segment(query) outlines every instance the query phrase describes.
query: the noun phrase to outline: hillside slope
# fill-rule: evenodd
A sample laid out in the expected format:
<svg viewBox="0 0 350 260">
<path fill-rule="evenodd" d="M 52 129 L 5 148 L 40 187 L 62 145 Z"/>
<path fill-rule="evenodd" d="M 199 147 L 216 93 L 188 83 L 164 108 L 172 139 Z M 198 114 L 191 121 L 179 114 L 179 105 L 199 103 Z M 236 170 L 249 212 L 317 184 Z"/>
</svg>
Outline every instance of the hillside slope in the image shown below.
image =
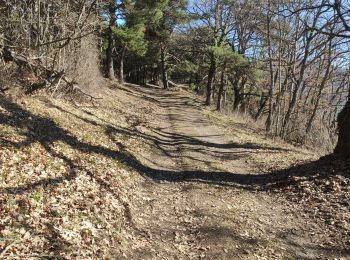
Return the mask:
<svg viewBox="0 0 350 260">
<path fill-rule="evenodd" d="M 0 212 L 3 217 L 0 221 L 0 246 L 2 250 L 0 257 L 11 258 L 33 258 L 48 257 L 70 259 L 108 258 L 151 259 L 187 258 L 258 259 L 347 257 L 349 226 L 346 220 L 341 228 L 323 222 L 306 209 L 304 201 L 290 202 L 282 193 L 270 188 L 278 179 L 273 171 L 316 159 L 312 153 L 281 142 L 271 140 L 241 120 L 225 117 L 202 107 L 199 99 L 184 90 L 166 91 L 154 87 L 147 88 L 131 85 L 121 87 L 101 90 L 103 99 L 98 107 L 79 106 L 60 100 L 53 100 L 43 97 L 21 98 L 13 101 L 0 96 Z M 342 215 L 341 221 L 349 216 L 349 205 L 345 205 L 336 212 Z"/>
</svg>

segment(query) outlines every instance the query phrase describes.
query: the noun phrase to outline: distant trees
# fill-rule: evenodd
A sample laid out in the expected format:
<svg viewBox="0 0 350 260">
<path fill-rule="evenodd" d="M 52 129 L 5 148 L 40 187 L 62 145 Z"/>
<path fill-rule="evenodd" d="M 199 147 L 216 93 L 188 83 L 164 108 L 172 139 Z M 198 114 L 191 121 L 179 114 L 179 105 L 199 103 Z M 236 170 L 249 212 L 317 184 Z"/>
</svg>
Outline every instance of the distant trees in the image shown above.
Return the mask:
<svg viewBox="0 0 350 260">
<path fill-rule="evenodd" d="M 147 50 L 147 43 L 144 38 L 144 30 L 145 32 L 144 24 L 140 24 L 136 24 L 130 25 L 127 24 L 113 30 L 113 34 L 116 39 L 118 51 L 116 52 L 119 60 L 119 79 L 122 84 L 124 81 L 124 60 L 127 53 L 128 52 L 138 56 L 144 56 Z"/>
<path fill-rule="evenodd" d="M 336 128 L 334 123 L 347 94 L 347 89 L 344 76 L 349 74 L 348 43 L 344 40 L 347 36 L 346 29 L 347 25 L 341 25 L 342 21 L 348 22 L 348 18 L 342 19 L 339 15 L 339 11 L 348 14 L 342 1 L 248 1 L 234 1 L 204 0 L 195 2 L 190 10 L 193 19 L 187 30 L 207 32 L 194 38 L 188 37 L 189 41 L 197 43 L 197 49 L 200 54 L 192 50 L 192 57 L 187 53 L 182 56 L 190 61 L 195 60 L 202 63 L 198 68 L 196 78 L 202 79 L 196 83 L 206 89 L 206 105 L 210 104 L 213 98 L 217 97 L 217 110 L 222 109 L 222 96 L 225 92 L 223 105 L 232 104 L 232 110 L 250 114 L 255 119 L 264 118 L 266 123 L 266 130 L 272 134 L 297 143 L 313 142 L 322 145 L 327 144 L 328 150 L 333 146 Z M 229 60 L 230 53 L 234 54 L 238 59 Z M 332 13 L 340 18 L 332 17 Z M 205 59 L 198 58 L 201 54 Z M 338 80 L 339 75 L 344 81 Z"/>
<path fill-rule="evenodd" d="M 350 2 L 342 0 L 303 0 L 293 1 L 267 0 L 201 0 L 197 1 L 175 0 L 126 0 L 52 1 L 0 1 L 0 55 L 4 61 L 6 50 L 32 57 L 44 67 L 44 72 L 48 75 L 50 88 L 55 89 L 72 57 L 82 39 L 88 36 L 100 36 L 101 57 L 105 74 L 109 78 L 143 84 L 148 83 L 158 84 L 166 88 L 178 83 L 188 84 L 191 89 L 205 95 L 205 105 L 211 105 L 215 100 L 217 110 L 236 111 L 264 121 L 267 132 L 286 140 L 301 144 L 324 145 L 329 150 L 334 148 L 339 129 L 339 140 L 334 152 L 350 158 L 350 107 L 349 103 L 350 71 L 349 47 L 350 37 Z"/>
<path fill-rule="evenodd" d="M 112 29 L 113 39 L 109 39 L 109 33 L 106 34 L 108 45 L 106 49 L 106 53 L 107 71 L 110 71 L 111 65 L 110 54 L 111 44 L 114 48 L 114 57 L 112 53 L 113 60 L 119 60 L 119 79 L 124 82 L 124 61 L 127 54 L 133 60 L 127 66 L 129 80 L 139 83 L 143 83 L 150 74 L 152 79 L 158 78 L 158 72 L 161 76 L 164 88 L 169 88 L 168 77 L 168 70 L 167 57 L 169 40 L 176 26 L 187 18 L 185 12 L 187 4 L 186 1 L 164 0 L 151 1 L 137 0 L 130 0 L 128 1 L 121 1 L 118 6 L 121 8 L 115 8 L 117 2 L 113 1 L 108 4 L 112 7 L 113 15 L 109 15 L 109 22 L 113 24 Z M 117 25 L 115 15 L 119 15 L 119 25 Z"/>
<path fill-rule="evenodd" d="M 320 27 L 315 26 L 310 29 L 316 31 L 317 31 L 325 35 L 327 35 L 331 38 L 350 39 L 350 3 L 346 1 L 337 0 L 320 3 L 319 9 L 327 13 L 331 10 L 333 14 L 332 16 L 326 16 L 326 22 Z M 349 66 L 346 75 L 347 79 L 345 79 L 348 85 L 348 90 L 346 103 L 344 107 L 338 116 L 338 127 L 339 135 L 337 145 L 335 149 L 335 153 L 342 156 L 348 160 L 350 160 L 350 78 L 350 66 L 348 62 L 345 66 Z M 330 31 L 329 26 L 331 29 Z"/>
<path fill-rule="evenodd" d="M 187 16 L 186 12 L 187 2 L 186 0 L 158 0 L 151 3 L 147 1 L 141 1 L 143 3 L 142 7 L 148 9 L 146 20 L 146 38 L 149 43 L 149 47 L 147 55 L 147 59 L 152 63 L 148 66 L 154 68 L 160 72 L 162 84 L 166 90 L 169 86 L 168 72 L 169 66 L 168 62 L 169 42 L 171 37 L 176 27 L 180 24 L 186 21 Z M 158 60 L 154 60 L 155 57 Z"/>
<path fill-rule="evenodd" d="M 217 71 L 217 58 L 216 56 L 218 49 L 224 47 L 226 44 L 227 36 L 232 30 L 233 8 L 233 1 L 213 0 L 203 0 L 199 1 L 195 1 L 192 12 L 199 21 L 195 26 L 206 26 L 210 30 L 210 34 L 205 36 L 209 38 L 207 45 L 207 54 L 209 61 L 209 65 L 207 77 L 206 92 L 206 98 L 205 105 L 211 105 L 213 87 L 214 79 L 216 75 Z"/>
<path fill-rule="evenodd" d="M 314 120 L 320 105 L 321 96 L 330 77 L 334 73 L 337 78 L 337 84 L 335 89 L 335 93 L 332 93 L 331 105 L 339 106 L 344 105 L 340 113 L 336 106 L 334 116 L 337 117 L 338 125 L 338 141 L 335 149 L 335 153 L 349 160 L 350 158 L 350 70 L 349 59 L 344 59 L 343 55 L 349 55 L 350 24 L 350 2 L 341 0 L 327 0 L 325 1 L 317 1 L 305 4 L 297 9 L 294 13 L 298 14 L 310 11 L 317 12 L 320 21 L 307 27 L 307 31 L 328 37 L 328 54 L 325 58 L 325 68 L 319 67 L 319 72 L 316 77 L 317 79 L 323 71 L 324 74 L 320 81 L 319 88 L 315 101 L 315 105 L 311 112 L 311 116 L 307 124 L 306 132 L 308 133 Z M 335 97 L 342 91 L 346 98 L 337 101 Z M 343 57 L 340 62 L 338 58 L 339 56 Z"/>
</svg>

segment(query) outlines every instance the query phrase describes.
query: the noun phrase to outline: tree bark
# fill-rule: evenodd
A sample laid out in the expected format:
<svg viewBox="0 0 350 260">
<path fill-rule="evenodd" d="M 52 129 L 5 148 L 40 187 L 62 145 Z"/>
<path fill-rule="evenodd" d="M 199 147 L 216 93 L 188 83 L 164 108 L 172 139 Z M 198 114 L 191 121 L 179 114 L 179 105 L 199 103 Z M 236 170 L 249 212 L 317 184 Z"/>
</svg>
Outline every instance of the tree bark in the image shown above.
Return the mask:
<svg viewBox="0 0 350 260">
<path fill-rule="evenodd" d="M 262 115 L 268 99 L 264 96 L 264 95 L 263 93 L 261 96 L 259 109 L 255 116 L 255 120 L 257 121 Z"/>
<path fill-rule="evenodd" d="M 334 153 L 343 157 L 348 160 L 350 160 L 350 108 L 350 100 L 348 100 L 345 107 L 339 115 L 338 118 L 338 124 L 339 136 L 337 145 Z"/>
<path fill-rule="evenodd" d="M 223 69 L 221 74 L 221 78 L 219 91 L 218 93 L 217 110 L 220 111 L 221 111 L 222 98 L 223 94 L 225 91 L 225 74 L 226 64 L 224 64 Z"/>
<path fill-rule="evenodd" d="M 120 56 L 119 72 L 119 77 L 120 83 L 122 83 L 123 85 L 124 81 L 124 62 L 125 52 L 125 48 L 123 48 L 123 49 Z"/>
<path fill-rule="evenodd" d="M 113 29 L 116 23 L 116 6 L 115 1 L 111 1 L 109 5 L 109 12 L 110 18 L 109 22 L 108 35 L 108 44 L 106 56 L 107 66 L 107 70 L 108 78 L 112 80 L 116 80 L 115 79 L 114 62 L 113 59 L 114 44 Z"/>
<path fill-rule="evenodd" d="M 207 88 L 205 89 L 207 90 L 206 97 L 205 105 L 208 106 L 212 105 L 211 104 L 212 91 L 213 83 L 215 77 L 217 64 L 216 65 L 216 60 L 213 53 L 212 55 L 211 53 L 210 62 L 210 66 L 208 74 Z"/>
<path fill-rule="evenodd" d="M 162 79 L 163 87 L 164 89 L 168 89 L 169 88 L 169 84 L 167 72 L 166 57 L 165 52 L 165 48 L 161 48 L 161 63 Z"/>
<path fill-rule="evenodd" d="M 270 133 L 272 126 L 272 120 L 274 112 L 273 108 L 274 106 L 274 100 L 273 100 L 275 84 L 274 70 L 273 65 L 273 54 L 272 50 L 271 33 L 271 24 L 272 18 L 270 13 L 271 7 L 271 3 L 272 2 L 268 1 L 268 6 L 267 25 L 267 39 L 268 49 L 269 63 L 270 81 L 269 94 L 268 92 L 269 107 L 268 116 L 266 122 L 266 131 Z"/>
<path fill-rule="evenodd" d="M 332 52 L 332 42 L 331 40 L 329 44 L 328 55 L 328 62 L 325 74 L 324 75 L 320 87 L 319 85 L 319 90 L 316 97 L 316 102 L 312 112 L 312 114 L 307 124 L 306 131 L 306 133 L 303 141 L 304 141 L 306 137 L 311 130 L 312 125 L 315 119 L 319 105 L 321 99 L 322 93 L 325 87 L 330 73 L 332 62 L 331 56 Z"/>
<path fill-rule="evenodd" d="M 234 96 L 233 109 L 235 111 L 237 111 L 239 107 L 242 102 L 242 98 L 243 99 L 241 94 L 241 90 L 239 86 L 239 82 L 240 80 L 238 76 L 232 83 L 233 87 Z"/>
</svg>

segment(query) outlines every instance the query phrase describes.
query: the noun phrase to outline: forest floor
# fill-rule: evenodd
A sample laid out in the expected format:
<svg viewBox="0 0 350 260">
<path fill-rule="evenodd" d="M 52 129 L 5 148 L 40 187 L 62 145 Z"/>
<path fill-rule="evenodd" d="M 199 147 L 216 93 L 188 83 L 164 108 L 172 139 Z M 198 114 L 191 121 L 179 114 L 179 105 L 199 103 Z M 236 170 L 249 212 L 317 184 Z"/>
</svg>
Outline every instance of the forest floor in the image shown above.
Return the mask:
<svg viewBox="0 0 350 260">
<path fill-rule="evenodd" d="M 350 210 L 349 167 L 339 162 L 336 172 L 325 178 L 331 159 L 315 163 L 318 158 L 313 152 L 268 138 L 260 128 L 251 126 L 242 118 L 225 116 L 204 107 L 198 97 L 184 90 L 166 91 L 153 86 L 145 87 L 128 85 L 101 90 L 102 101 L 98 107 L 77 105 L 68 102 L 41 97 L 25 97 L 14 99 L 0 97 L 0 186 L 0 258 L 29 259 L 33 258 L 72 259 L 114 258 L 123 259 L 348 259 L 350 255 Z"/>
</svg>

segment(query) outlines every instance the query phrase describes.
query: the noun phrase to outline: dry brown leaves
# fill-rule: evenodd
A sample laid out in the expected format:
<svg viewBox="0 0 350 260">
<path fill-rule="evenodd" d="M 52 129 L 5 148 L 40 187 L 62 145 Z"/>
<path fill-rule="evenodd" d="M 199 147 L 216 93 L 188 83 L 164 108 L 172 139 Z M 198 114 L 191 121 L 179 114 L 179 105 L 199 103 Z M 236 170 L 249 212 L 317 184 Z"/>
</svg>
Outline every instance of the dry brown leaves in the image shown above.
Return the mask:
<svg viewBox="0 0 350 260">
<path fill-rule="evenodd" d="M 119 149 L 117 144 L 122 142 L 124 146 L 137 146 L 137 139 L 123 137 L 117 130 L 127 130 L 134 123 L 129 119 L 135 112 L 117 101 L 116 93 L 106 89 L 103 103 L 99 108 L 85 107 L 78 108 L 66 102 L 34 98 L 27 98 L 15 101 L 1 100 L 0 107 L 0 225 L 0 258 L 25 258 L 48 257 L 88 259 L 94 257 L 105 258 L 109 256 L 123 256 L 127 246 L 124 226 L 131 221 L 127 213 L 130 199 L 133 195 L 139 177 L 124 165 L 118 156 Z"/>
</svg>

